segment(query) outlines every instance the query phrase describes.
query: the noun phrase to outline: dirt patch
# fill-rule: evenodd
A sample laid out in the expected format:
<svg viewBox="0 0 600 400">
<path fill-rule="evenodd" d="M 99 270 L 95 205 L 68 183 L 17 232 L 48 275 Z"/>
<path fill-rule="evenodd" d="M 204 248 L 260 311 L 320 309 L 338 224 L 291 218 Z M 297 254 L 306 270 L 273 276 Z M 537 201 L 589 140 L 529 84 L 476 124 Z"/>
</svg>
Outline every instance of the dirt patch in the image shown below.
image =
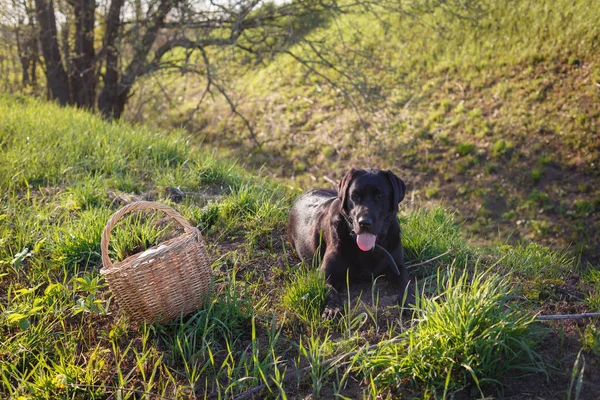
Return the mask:
<svg viewBox="0 0 600 400">
<path fill-rule="evenodd" d="M 574 365 L 582 345 L 575 338 L 553 330 L 545 337 L 540 346 L 540 352 L 548 368 L 547 375 L 539 373 L 531 375 L 507 377 L 502 398 L 509 399 L 566 399 L 568 393 Z M 587 353 L 581 353 L 586 360 L 582 390 L 579 399 L 586 400 L 596 399 L 600 392 L 600 364 L 597 356 Z M 574 399 L 574 388 L 571 395 Z"/>
</svg>

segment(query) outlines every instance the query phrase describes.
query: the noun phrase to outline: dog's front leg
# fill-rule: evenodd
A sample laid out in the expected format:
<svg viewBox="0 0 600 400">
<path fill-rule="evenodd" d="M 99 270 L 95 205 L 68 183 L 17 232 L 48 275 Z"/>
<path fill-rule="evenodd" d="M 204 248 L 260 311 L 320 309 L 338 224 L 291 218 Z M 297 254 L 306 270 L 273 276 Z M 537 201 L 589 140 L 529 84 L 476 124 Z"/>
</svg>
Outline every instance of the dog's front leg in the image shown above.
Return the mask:
<svg viewBox="0 0 600 400">
<path fill-rule="evenodd" d="M 341 315 L 343 308 L 343 302 L 340 293 L 342 293 L 344 289 L 346 280 L 346 274 L 348 269 L 348 265 L 341 254 L 336 251 L 327 251 L 322 261 L 321 269 L 324 273 L 326 280 L 327 295 L 325 308 L 322 314 L 322 318 L 327 319 L 333 319 L 338 317 Z"/>
</svg>

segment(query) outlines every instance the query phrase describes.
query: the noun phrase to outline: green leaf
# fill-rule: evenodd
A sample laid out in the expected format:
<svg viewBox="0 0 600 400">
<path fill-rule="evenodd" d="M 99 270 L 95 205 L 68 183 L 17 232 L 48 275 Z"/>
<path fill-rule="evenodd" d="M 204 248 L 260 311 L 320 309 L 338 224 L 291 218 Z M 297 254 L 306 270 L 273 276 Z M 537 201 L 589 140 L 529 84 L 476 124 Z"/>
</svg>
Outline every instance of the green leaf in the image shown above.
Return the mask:
<svg viewBox="0 0 600 400">
<path fill-rule="evenodd" d="M 19 321 L 19 325 L 22 330 L 26 330 L 29 326 L 30 324 L 28 319 L 26 318 Z"/>
<path fill-rule="evenodd" d="M 31 288 L 26 288 L 17 290 L 14 292 L 18 295 L 15 297 L 17 297 L 35 292 L 42 284 L 40 284 L 36 286 Z"/>
<path fill-rule="evenodd" d="M 43 238 L 35 244 L 32 252 L 35 254 L 39 253 L 42 247 L 46 240 L 46 238 Z"/>
<path fill-rule="evenodd" d="M 28 248 L 24 248 L 22 251 L 16 254 L 11 262 L 11 265 L 18 266 L 23 262 L 26 257 L 30 257 L 31 255 Z"/>
<path fill-rule="evenodd" d="M 48 285 L 44 292 L 44 293 L 46 296 L 53 295 L 60 293 L 61 291 L 64 287 L 62 284 L 58 283 L 53 283 L 49 285 Z"/>
<path fill-rule="evenodd" d="M 9 317 L 7 318 L 10 323 L 13 323 L 21 321 L 22 319 L 26 319 L 27 317 L 26 315 L 18 313 L 13 313 L 7 316 Z"/>
<path fill-rule="evenodd" d="M 28 313 L 30 315 L 34 315 L 38 313 L 40 311 L 44 310 L 44 307 L 42 306 L 38 306 L 31 308 Z"/>
</svg>

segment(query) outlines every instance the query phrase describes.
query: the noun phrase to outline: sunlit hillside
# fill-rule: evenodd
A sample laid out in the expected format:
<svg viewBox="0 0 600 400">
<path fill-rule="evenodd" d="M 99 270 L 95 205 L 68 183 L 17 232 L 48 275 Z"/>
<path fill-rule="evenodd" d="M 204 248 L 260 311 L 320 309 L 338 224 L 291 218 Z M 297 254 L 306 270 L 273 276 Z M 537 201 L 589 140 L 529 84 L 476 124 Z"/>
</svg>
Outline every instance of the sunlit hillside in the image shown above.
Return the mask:
<svg viewBox="0 0 600 400">
<path fill-rule="evenodd" d="M 501 2 L 483 0 L 472 2 L 398 2 L 402 9 L 386 10 L 380 9 L 344 15 L 314 29 L 288 53 L 253 67 L 236 68 L 239 53 L 225 50 L 214 69 L 229 79 L 231 94 L 239 111 L 249 122 L 256 138 L 252 138 L 246 124 L 221 97 L 207 97 L 199 105 L 205 82 L 202 76 L 163 75 L 141 82 L 127 114 L 130 119 L 163 126 L 185 126 L 200 141 L 216 146 L 245 164 L 275 176 L 291 179 L 294 185 L 308 187 L 328 185 L 352 165 L 390 167 L 405 178 L 414 202 L 442 201 L 459 211 L 474 239 L 487 243 L 523 240 L 540 242 L 560 248 L 567 248 L 591 261 L 598 260 L 600 237 L 600 191 L 595 183 L 599 178 L 600 138 L 598 134 L 600 86 L 600 3 L 591 0 L 527 1 Z"/>
</svg>

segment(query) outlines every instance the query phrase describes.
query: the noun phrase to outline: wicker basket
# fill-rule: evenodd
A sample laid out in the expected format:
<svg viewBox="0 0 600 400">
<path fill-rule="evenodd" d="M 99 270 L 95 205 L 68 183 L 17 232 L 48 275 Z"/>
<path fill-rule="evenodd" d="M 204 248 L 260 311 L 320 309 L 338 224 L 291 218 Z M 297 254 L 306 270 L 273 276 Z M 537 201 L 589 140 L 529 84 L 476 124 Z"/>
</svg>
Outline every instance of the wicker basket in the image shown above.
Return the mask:
<svg viewBox="0 0 600 400">
<path fill-rule="evenodd" d="M 168 206 L 154 202 L 140 201 L 126 205 L 115 213 L 108 222 L 102 234 L 101 247 L 103 268 L 99 271 L 105 278 L 111 291 L 122 309 L 135 321 L 166 322 L 182 315 L 188 314 L 198 308 L 202 303 L 210 282 L 211 264 L 199 230 L 192 226 L 178 213 Z M 151 209 L 163 211 L 182 225 L 185 233 L 178 237 L 155 246 L 143 253 L 131 256 L 120 262 L 113 264 L 110 259 L 108 247 L 112 228 L 124 214 L 143 209 Z"/>
</svg>

